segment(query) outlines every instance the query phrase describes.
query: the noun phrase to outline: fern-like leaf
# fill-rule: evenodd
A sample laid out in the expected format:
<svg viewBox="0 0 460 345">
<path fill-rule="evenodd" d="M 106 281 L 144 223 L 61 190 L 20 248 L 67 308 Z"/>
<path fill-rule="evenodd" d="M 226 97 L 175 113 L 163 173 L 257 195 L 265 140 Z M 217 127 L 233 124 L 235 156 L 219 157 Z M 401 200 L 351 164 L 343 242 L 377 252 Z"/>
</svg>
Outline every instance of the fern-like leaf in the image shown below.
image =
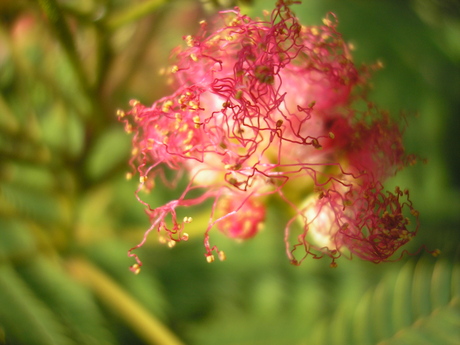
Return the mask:
<svg viewBox="0 0 460 345">
<path fill-rule="evenodd" d="M 57 316 L 41 301 L 36 296 L 30 288 L 18 275 L 11 266 L 5 263 L 0 268 L 0 326 L 4 331 L 7 344 L 11 341 L 16 344 L 41 345 L 76 345 L 76 343 L 70 339 L 69 334 L 66 333 L 66 329 Z"/>
<path fill-rule="evenodd" d="M 40 299 L 46 302 L 49 307 L 58 315 L 69 331 L 73 339 L 82 345 L 100 345 L 117 344 L 114 338 L 104 326 L 105 322 L 95 300 L 90 292 L 67 276 L 65 271 L 60 267 L 43 258 L 37 258 L 18 268 L 18 271 Z"/>
<path fill-rule="evenodd" d="M 322 321 L 320 327 L 316 327 L 309 341 L 315 344 L 364 344 L 377 344 L 384 345 L 403 344 L 452 345 L 460 343 L 460 291 L 458 279 L 460 265 L 441 260 L 433 264 L 427 260 L 420 260 L 415 266 L 410 261 L 398 271 L 390 271 L 377 286 L 366 293 L 358 300 L 346 301 L 343 306 L 348 312 L 343 314 L 340 307 L 332 317 Z"/>
</svg>

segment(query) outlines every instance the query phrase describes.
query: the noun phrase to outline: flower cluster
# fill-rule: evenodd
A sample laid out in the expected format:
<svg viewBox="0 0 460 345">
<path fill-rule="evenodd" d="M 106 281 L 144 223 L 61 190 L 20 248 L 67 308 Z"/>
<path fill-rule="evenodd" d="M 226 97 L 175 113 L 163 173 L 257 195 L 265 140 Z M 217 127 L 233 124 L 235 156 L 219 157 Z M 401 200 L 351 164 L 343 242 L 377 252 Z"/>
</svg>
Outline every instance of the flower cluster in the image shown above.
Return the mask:
<svg viewBox="0 0 460 345">
<path fill-rule="evenodd" d="M 184 37 L 185 45 L 174 50 L 172 54 L 173 65 L 164 73 L 176 91 L 147 107 L 136 101 L 131 101 L 132 110 L 118 114 L 125 121 L 126 131 L 134 133 L 131 164 L 141 176 L 137 198 L 145 204 L 151 224 L 141 243 L 128 252 L 137 261 L 130 269 L 138 273 L 142 263 L 132 251 L 143 245 L 152 229 L 160 232 L 160 240 L 171 246 L 189 237 L 183 230 L 192 217 L 178 218 L 175 210 L 212 200 L 208 225 L 204 235 L 205 255 L 209 263 L 217 256 L 224 260 L 225 254 L 210 243 L 210 230 L 216 227 L 231 238 L 246 239 L 255 236 L 264 225 L 267 198 L 277 198 L 281 212 L 289 215 L 284 232 L 287 254 L 291 262 L 297 265 L 306 257 L 330 257 L 334 267 L 337 257 L 354 255 L 366 260 L 377 262 L 388 260 L 396 250 L 414 236 L 418 228 L 418 212 L 413 208 L 408 191 L 385 191 L 382 184 L 384 180 L 415 160 L 413 156 L 406 155 L 402 143 L 402 130 L 388 114 L 366 101 L 365 92 L 369 71 L 380 66 L 356 67 L 352 60 L 349 47 L 336 29 L 337 21 L 333 14 L 328 15 L 321 26 L 302 26 L 289 7 L 290 2 L 281 0 L 265 19 L 252 19 L 235 9 L 221 12 L 221 25 L 215 29 L 203 21 L 198 35 Z M 180 197 L 153 209 L 138 196 L 139 190 L 152 190 L 157 180 L 174 188 L 185 178 L 187 183 Z"/>
</svg>

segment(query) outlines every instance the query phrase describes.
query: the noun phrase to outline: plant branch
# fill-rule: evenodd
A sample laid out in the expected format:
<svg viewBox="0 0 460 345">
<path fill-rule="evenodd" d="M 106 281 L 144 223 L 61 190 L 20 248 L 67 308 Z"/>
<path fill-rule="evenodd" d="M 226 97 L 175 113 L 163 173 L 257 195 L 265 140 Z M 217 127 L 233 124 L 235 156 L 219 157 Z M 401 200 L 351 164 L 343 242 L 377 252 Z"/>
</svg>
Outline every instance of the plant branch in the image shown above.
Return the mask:
<svg viewBox="0 0 460 345">
<path fill-rule="evenodd" d="M 62 45 L 77 76 L 79 82 L 83 90 L 89 95 L 91 94 L 90 87 L 82 66 L 81 61 L 77 53 L 73 38 L 70 30 L 62 14 L 62 12 L 55 0 L 39 0 L 40 6 L 52 25 L 56 35 L 59 41 Z"/>
<path fill-rule="evenodd" d="M 166 345 L 183 345 L 183 343 L 164 325 L 145 309 L 115 282 L 102 271 L 89 262 L 83 259 L 73 259 L 69 264 L 70 273 L 79 280 L 88 285 L 101 300 L 105 304 L 120 317 L 143 339 L 149 344 Z"/>
</svg>

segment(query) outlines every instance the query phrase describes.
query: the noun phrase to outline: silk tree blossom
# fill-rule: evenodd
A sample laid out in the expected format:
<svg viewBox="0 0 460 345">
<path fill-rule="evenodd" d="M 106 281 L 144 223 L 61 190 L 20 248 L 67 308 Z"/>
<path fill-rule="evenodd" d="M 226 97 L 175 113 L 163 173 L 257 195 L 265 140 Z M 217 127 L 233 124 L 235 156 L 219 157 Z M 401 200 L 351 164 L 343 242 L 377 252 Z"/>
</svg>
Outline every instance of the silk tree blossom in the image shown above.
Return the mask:
<svg viewBox="0 0 460 345">
<path fill-rule="evenodd" d="M 365 100 L 365 90 L 369 73 L 376 66 L 358 67 L 353 63 L 349 48 L 338 31 L 336 17 L 329 13 L 320 26 L 302 26 L 289 7 L 293 1 L 279 1 L 271 14 L 264 19 L 252 19 L 236 9 L 221 12 L 219 24 L 208 25 L 204 20 L 197 35 L 184 37 L 185 44 L 172 52 L 173 65 L 163 72 L 176 91 L 147 107 L 133 100 L 129 112 L 118 111 L 128 132 L 134 133 L 131 164 L 140 176 L 140 184 L 135 196 L 145 205 L 151 224 L 140 244 L 131 249 L 128 254 L 137 261 L 130 269 L 138 274 L 142 263 L 133 251 L 144 244 L 149 233 L 154 230 L 160 233 L 160 240 L 170 246 L 189 238 L 185 230 L 193 219 L 189 215 L 179 220 L 177 211 L 212 200 L 208 225 L 204 232 L 205 258 L 211 263 L 216 255 L 223 260 L 226 254 L 211 243 L 210 232 L 214 227 L 233 239 L 247 239 L 256 235 L 264 225 L 267 198 L 276 198 L 282 212 L 293 215 L 285 227 L 286 253 L 293 264 L 299 264 L 306 256 L 331 258 L 333 267 L 337 258 L 345 254 L 376 262 L 388 260 L 396 250 L 416 234 L 418 227 L 418 214 L 409 199 L 409 193 L 398 189 L 393 193 L 384 191 L 382 182 L 415 159 L 404 152 L 401 129 L 389 116 Z M 138 194 L 142 190 L 152 190 L 158 181 L 176 189 L 181 178 L 189 181 L 178 198 L 162 206 L 152 207 L 143 201 Z M 364 104 L 366 109 L 358 111 L 358 104 Z"/>
</svg>

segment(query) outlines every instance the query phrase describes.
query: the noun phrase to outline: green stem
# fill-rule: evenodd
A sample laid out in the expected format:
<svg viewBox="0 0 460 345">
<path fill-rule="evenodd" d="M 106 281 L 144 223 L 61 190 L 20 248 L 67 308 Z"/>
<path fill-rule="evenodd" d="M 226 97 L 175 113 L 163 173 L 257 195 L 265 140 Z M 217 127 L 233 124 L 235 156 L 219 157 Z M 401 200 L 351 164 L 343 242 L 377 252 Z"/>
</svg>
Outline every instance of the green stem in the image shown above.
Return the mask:
<svg viewBox="0 0 460 345">
<path fill-rule="evenodd" d="M 63 47 L 75 72 L 81 86 L 87 95 L 91 95 L 90 87 L 82 66 L 80 59 L 77 53 L 72 35 L 70 30 L 62 14 L 62 12 L 57 3 L 56 0 L 39 0 L 40 6 L 52 25 L 56 35 Z"/>
<path fill-rule="evenodd" d="M 20 125 L 18 120 L 4 98 L 0 93 L 0 114 L 2 114 L 2 116 L 0 116 L 0 125 L 1 131 L 4 131 L 11 135 L 16 133 L 20 130 Z"/>
<path fill-rule="evenodd" d="M 184 345 L 171 331 L 144 308 L 115 282 L 103 272 L 89 262 L 83 259 L 73 259 L 69 264 L 70 272 L 79 280 L 87 284 L 106 306 L 111 309 L 120 317 L 144 340 L 149 344 L 164 345 Z"/>
<path fill-rule="evenodd" d="M 150 0 L 142 2 L 135 5 L 131 6 L 127 9 L 122 10 L 114 14 L 106 20 L 106 26 L 108 30 L 113 31 L 124 25 L 135 21 L 151 13 L 155 10 L 161 5 L 167 1 L 164 0 Z"/>
</svg>

